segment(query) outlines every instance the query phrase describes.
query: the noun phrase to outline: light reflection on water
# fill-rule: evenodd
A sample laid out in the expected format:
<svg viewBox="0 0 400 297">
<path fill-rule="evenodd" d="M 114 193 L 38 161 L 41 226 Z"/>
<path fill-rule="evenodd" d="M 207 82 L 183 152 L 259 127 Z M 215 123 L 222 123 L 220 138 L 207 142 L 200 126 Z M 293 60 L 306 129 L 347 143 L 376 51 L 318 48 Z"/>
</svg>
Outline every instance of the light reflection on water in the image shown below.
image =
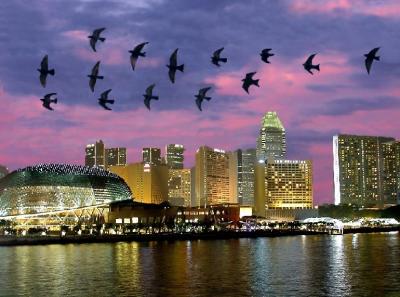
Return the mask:
<svg viewBox="0 0 400 297">
<path fill-rule="evenodd" d="M 306 236 L 229 240 L 207 240 L 168 242 L 64 245 L 0 247 L 0 296 L 183 296 L 400 296 L 400 234 L 392 233 L 325 236 Z"/>
</svg>

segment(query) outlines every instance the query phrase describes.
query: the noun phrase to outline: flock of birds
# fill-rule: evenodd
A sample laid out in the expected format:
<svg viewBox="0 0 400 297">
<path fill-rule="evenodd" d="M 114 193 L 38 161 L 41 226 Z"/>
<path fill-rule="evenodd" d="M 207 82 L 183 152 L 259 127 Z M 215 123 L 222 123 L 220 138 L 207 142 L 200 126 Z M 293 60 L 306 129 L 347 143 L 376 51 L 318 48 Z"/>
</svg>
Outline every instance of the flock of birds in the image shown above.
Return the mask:
<svg viewBox="0 0 400 297">
<path fill-rule="evenodd" d="M 175 83 L 176 71 L 184 72 L 184 64 L 178 65 L 178 47 L 171 55 L 169 59 L 168 70 L 168 75 L 171 82 Z M 42 86 L 46 88 L 46 82 L 48 74 L 55 76 L 55 69 L 49 69 L 48 62 L 48 57 L 46 54 L 41 62 L 39 71 L 40 73 L 39 79 Z M 142 50 L 150 42 L 144 42 L 137 45 L 134 49 L 129 51 L 130 55 L 130 61 L 133 72 L 139 57 L 146 57 L 146 53 Z M 99 75 L 100 65 L 100 60 L 93 67 L 91 73 L 88 75 L 89 79 L 89 87 L 93 93 L 98 79 L 104 79 L 104 76 Z M 242 87 L 246 93 L 249 93 L 249 88 L 253 85 L 259 87 L 259 79 L 252 79 L 256 72 L 251 72 L 246 74 L 242 81 Z M 107 39 L 99 35 L 107 28 L 100 28 L 93 31 L 92 35 L 88 36 L 92 50 L 96 53 L 96 45 L 98 41 L 103 42 Z M 195 95 L 195 102 L 199 110 L 202 111 L 202 104 L 204 100 L 210 101 L 212 97 L 206 96 L 211 87 L 206 87 L 199 90 L 197 95 Z M 100 98 L 97 99 L 100 106 L 107 110 L 112 110 L 107 104 L 114 104 L 114 100 L 108 97 L 112 89 L 109 89 L 101 93 Z M 379 61 L 377 54 L 379 47 L 373 49 L 367 54 L 365 54 L 365 64 L 368 75 L 374 60 Z M 150 104 L 151 100 L 159 100 L 158 96 L 153 95 L 155 83 L 146 88 L 144 96 L 144 104 L 150 111 Z M 211 63 L 218 67 L 223 63 L 227 63 L 228 59 L 221 56 L 224 47 L 216 49 L 211 58 Z M 313 70 L 320 71 L 320 64 L 313 64 L 313 60 L 316 54 L 313 54 L 308 57 L 303 66 L 306 71 L 313 75 Z M 51 103 L 57 104 L 57 98 L 52 97 L 58 93 L 48 93 L 41 99 L 43 107 L 52 111 Z M 269 47 L 261 51 L 260 55 L 263 62 L 270 63 L 269 58 L 274 56 Z"/>
</svg>

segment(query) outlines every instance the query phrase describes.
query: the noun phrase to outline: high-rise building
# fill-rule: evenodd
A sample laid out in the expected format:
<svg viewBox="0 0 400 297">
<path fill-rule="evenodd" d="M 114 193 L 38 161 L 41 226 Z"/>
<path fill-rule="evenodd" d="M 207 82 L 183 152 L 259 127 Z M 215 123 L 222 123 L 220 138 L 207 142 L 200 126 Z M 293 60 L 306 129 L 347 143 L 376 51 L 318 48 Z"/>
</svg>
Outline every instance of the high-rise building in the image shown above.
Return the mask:
<svg viewBox="0 0 400 297">
<path fill-rule="evenodd" d="M 256 153 L 256 149 L 248 149 L 244 150 L 238 149 L 230 154 L 230 174 L 232 185 L 230 185 L 236 188 L 231 191 L 238 200 L 231 202 L 236 202 L 242 204 L 240 205 L 254 206 L 254 193 L 255 173 Z"/>
<path fill-rule="evenodd" d="M 0 165 L 0 178 L 4 177 L 5 176 L 9 173 L 8 168 L 2 165 Z"/>
<path fill-rule="evenodd" d="M 381 207 L 388 205 L 396 204 L 399 191 L 399 156 L 400 144 L 391 137 L 369 136 L 345 135 L 335 135 L 333 139 L 334 179 L 335 204 L 354 204 L 360 206 L 370 206 Z"/>
<path fill-rule="evenodd" d="M 201 146 L 196 153 L 196 166 L 195 173 L 196 185 L 195 183 L 197 205 L 202 205 L 200 206 L 215 204 L 226 203 L 230 203 L 229 169 L 229 159 L 228 154 L 224 151 L 219 149 L 215 149 L 205 146 Z"/>
<path fill-rule="evenodd" d="M 91 167 L 96 166 L 105 169 L 106 165 L 105 160 L 105 148 L 104 144 L 102 140 L 98 140 L 95 144 L 87 144 L 85 152 L 86 152 L 85 159 L 85 165 Z"/>
<path fill-rule="evenodd" d="M 191 174 L 190 169 L 169 169 L 168 190 L 168 199 L 172 205 L 183 206 L 191 206 Z"/>
<path fill-rule="evenodd" d="M 166 163 L 170 169 L 183 169 L 184 157 L 184 146 L 179 144 L 170 144 L 166 146 Z"/>
<path fill-rule="evenodd" d="M 133 194 L 135 201 L 146 203 L 160 203 L 168 200 L 168 169 L 166 165 L 152 165 L 148 163 L 139 162 L 141 163 L 134 163 L 123 166 L 110 166 L 108 170 L 123 178 L 130 188 Z"/>
<path fill-rule="evenodd" d="M 151 148 L 143 148 L 142 151 L 142 158 L 143 162 L 148 164 L 155 165 L 160 165 L 161 163 L 161 152 L 160 148 L 153 148 L 149 147 Z"/>
<path fill-rule="evenodd" d="M 119 166 L 126 165 L 126 148 L 120 147 L 116 147 L 118 148 L 107 148 L 105 149 L 106 161 L 106 166 Z"/>
<path fill-rule="evenodd" d="M 285 130 L 276 112 L 267 112 L 264 116 L 261 122 L 261 126 L 259 136 L 257 140 L 257 150 L 256 152 L 257 160 L 262 161 L 269 159 L 285 159 L 286 153 L 286 141 Z"/>
<path fill-rule="evenodd" d="M 282 209 L 313 208 L 312 176 L 312 162 L 308 160 L 307 161 L 291 160 L 271 160 L 265 166 L 265 196 L 266 194 L 265 205 L 265 209 Z"/>
</svg>

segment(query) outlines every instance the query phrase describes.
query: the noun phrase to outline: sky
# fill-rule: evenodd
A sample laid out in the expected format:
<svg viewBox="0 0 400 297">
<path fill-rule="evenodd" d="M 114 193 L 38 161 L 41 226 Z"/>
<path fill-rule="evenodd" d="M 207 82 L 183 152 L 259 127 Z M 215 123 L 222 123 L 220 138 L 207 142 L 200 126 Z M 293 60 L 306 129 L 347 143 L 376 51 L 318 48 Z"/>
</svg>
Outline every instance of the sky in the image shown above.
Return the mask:
<svg viewBox="0 0 400 297">
<path fill-rule="evenodd" d="M 63 163 L 84 164 L 85 145 L 102 138 L 107 147 L 127 146 L 128 162 L 140 161 L 141 148 L 151 146 L 164 148 L 168 143 L 179 143 L 186 147 L 185 166 L 193 166 L 196 149 L 203 145 L 226 150 L 255 147 L 263 115 L 268 111 L 276 111 L 286 129 L 288 159 L 311 159 L 313 163 L 315 204 L 333 203 L 332 137 L 336 134 L 376 135 L 400 138 L 397 120 L 400 115 L 400 86 L 400 38 L 398 32 L 400 21 L 400 2 L 396 0 L 375 1 L 351 0 L 302 0 L 262 1 L 166 0 L 104 1 L 88 0 L 60 1 L 13 1 L 0 1 L 0 100 L 2 104 L 0 119 L 0 163 L 12 170 L 39 163 Z M 185 63 L 185 73 L 177 72 L 175 85 L 168 80 L 168 57 L 178 47 L 178 63 Z M 54 77 L 48 76 L 46 89 L 40 86 L 37 69 L 46 53 L 49 57 L 49 66 L 57 72 Z M 128 51 L 141 42 L 150 42 L 145 48 L 146 57 L 139 59 L 134 72 L 130 67 Z M 95 28 L 107 27 L 103 34 L 107 41 L 98 44 L 96 53 L 91 50 L 87 37 Z M 97 82 L 94 93 L 90 92 L 87 76 L 97 61 L 101 61 L 100 72 L 105 78 Z M 204 102 L 202 113 L 196 108 L 194 96 L 199 89 L 211 85 L 211 101 Z M 145 108 L 142 97 L 147 86 L 154 83 L 160 101 L 152 101 L 151 112 Z M 110 112 L 103 109 L 96 103 L 100 93 L 110 88 L 115 103 Z M 373 63 L 370 76 L 365 69 L 363 55 L 379 46 L 380 61 Z M 249 95 L 241 87 L 245 73 L 255 71 L 260 87 L 251 87 Z M 43 108 L 39 99 L 49 92 L 57 92 L 58 103 L 51 112 Z M 317 53 L 313 63 L 320 64 L 321 72 L 310 75 L 301 66 L 312 53 Z M 218 68 L 209 62 L 212 52 L 224 46 L 223 55 L 229 62 Z M 272 48 L 273 56 L 269 65 L 261 61 L 259 54 L 263 48 Z"/>
</svg>

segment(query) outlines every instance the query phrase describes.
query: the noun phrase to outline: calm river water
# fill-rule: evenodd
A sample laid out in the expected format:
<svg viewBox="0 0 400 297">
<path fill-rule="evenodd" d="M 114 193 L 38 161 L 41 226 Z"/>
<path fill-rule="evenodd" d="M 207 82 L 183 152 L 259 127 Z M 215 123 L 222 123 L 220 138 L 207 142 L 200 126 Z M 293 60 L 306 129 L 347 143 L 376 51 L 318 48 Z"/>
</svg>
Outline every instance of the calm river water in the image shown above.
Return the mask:
<svg viewBox="0 0 400 297">
<path fill-rule="evenodd" d="M 223 240 L 207 240 L 172 242 L 55 245 L 10 247 L 0 247 L 0 296 L 177 296 L 355 296 L 400 296 L 400 234 L 394 233 L 361 234 L 338 236 L 302 236 L 270 238 Z"/>
</svg>

